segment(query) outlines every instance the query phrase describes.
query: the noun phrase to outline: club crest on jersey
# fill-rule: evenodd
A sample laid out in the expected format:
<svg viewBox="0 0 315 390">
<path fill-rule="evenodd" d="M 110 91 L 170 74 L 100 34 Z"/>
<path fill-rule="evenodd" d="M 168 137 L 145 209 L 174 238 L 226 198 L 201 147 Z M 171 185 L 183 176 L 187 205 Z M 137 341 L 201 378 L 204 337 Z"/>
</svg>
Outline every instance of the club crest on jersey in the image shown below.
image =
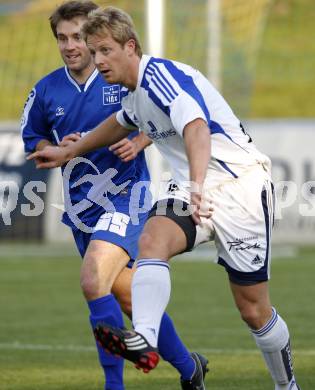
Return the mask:
<svg viewBox="0 0 315 390">
<path fill-rule="evenodd" d="M 113 85 L 109 86 L 103 87 L 103 105 L 107 105 L 116 104 L 120 103 L 121 99 L 120 98 L 120 86 L 118 85 Z"/>
<path fill-rule="evenodd" d="M 56 108 L 56 114 L 57 118 L 59 116 L 63 116 L 65 114 L 64 109 L 63 107 L 59 106 Z"/>
</svg>

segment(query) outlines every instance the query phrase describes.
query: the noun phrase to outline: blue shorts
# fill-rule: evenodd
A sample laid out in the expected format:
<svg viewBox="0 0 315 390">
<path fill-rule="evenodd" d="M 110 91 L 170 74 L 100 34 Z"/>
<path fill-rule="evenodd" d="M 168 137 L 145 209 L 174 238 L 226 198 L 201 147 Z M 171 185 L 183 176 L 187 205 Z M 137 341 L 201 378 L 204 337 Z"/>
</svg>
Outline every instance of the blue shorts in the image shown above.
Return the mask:
<svg viewBox="0 0 315 390">
<path fill-rule="evenodd" d="M 106 212 L 100 216 L 98 220 L 96 220 L 92 233 L 86 233 L 75 227 L 72 228 L 73 235 L 78 249 L 82 258 L 83 258 L 91 240 L 102 240 L 114 244 L 123 249 L 127 252 L 131 260 L 128 265 L 130 267 L 137 257 L 138 253 L 138 240 L 147 219 L 148 213 L 143 213 L 138 215 L 138 221 L 132 220 L 129 214 L 129 208 L 124 205 L 119 206 L 115 205 L 116 212 L 112 213 Z"/>
</svg>

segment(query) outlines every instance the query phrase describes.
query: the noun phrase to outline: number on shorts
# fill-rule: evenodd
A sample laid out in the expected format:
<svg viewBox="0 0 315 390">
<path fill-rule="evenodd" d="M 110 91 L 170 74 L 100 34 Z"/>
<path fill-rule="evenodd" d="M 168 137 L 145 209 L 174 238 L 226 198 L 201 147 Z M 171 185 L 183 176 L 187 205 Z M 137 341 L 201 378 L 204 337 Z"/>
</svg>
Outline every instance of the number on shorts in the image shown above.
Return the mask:
<svg viewBox="0 0 315 390">
<path fill-rule="evenodd" d="M 100 217 L 100 218 L 95 227 L 94 231 L 101 230 L 107 230 L 109 231 L 117 234 L 124 237 L 126 234 L 127 227 L 130 220 L 130 218 L 128 215 L 118 212 L 114 212 L 116 213 L 106 213 Z"/>
</svg>

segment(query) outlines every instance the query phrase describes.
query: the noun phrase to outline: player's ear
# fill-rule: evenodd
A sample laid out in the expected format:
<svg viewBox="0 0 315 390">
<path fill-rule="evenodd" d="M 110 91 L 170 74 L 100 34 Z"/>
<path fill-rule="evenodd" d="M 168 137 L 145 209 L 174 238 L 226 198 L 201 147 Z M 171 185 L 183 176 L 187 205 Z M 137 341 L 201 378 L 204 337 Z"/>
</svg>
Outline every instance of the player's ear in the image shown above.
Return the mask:
<svg viewBox="0 0 315 390">
<path fill-rule="evenodd" d="M 126 42 L 125 47 L 127 50 L 128 55 L 131 55 L 135 53 L 136 48 L 136 44 L 134 39 L 130 39 Z"/>
</svg>

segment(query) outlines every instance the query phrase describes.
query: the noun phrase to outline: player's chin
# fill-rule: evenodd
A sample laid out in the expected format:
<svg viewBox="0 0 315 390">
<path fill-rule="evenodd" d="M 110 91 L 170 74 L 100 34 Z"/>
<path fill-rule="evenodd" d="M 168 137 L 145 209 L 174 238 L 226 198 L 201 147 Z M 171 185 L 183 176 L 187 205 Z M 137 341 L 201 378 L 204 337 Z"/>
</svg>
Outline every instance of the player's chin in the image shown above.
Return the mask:
<svg viewBox="0 0 315 390">
<path fill-rule="evenodd" d="M 76 62 L 70 61 L 72 62 L 66 62 L 67 67 L 70 71 L 79 72 L 84 69 L 84 66 L 80 63 L 82 62 Z"/>
<path fill-rule="evenodd" d="M 104 78 L 108 84 L 113 84 L 117 83 L 114 79 L 108 76 L 104 76 Z"/>
<path fill-rule="evenodd" d="M 107 72 L 102 72 L 103 77 L 109 85 L 110 84 L 116 84 L 121 83 L 119 82 L 121 81 L 116 78 L 115 77 L 111 72 L 105 73 Z"/>
</svg>

